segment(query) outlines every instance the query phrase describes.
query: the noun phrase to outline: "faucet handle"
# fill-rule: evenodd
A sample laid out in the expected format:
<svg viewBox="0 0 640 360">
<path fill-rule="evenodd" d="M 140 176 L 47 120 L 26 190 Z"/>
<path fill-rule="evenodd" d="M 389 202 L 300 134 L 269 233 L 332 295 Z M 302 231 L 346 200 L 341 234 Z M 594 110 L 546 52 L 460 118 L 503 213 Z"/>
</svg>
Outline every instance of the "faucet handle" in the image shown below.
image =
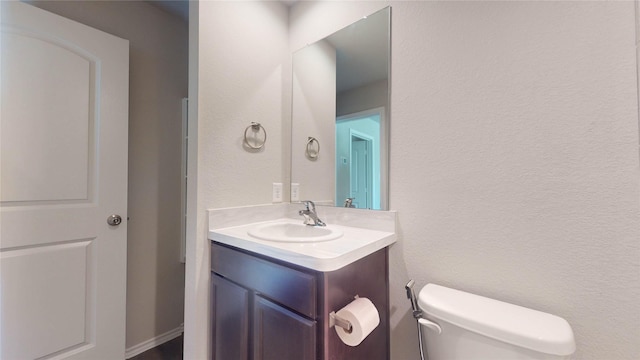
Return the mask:
<svg viewBox="0 0 640 360">
<path fill-rule="evenodd" d="M 306 209 L 306 210 L 310 210 L 315 211 L 315 205 L 313 201 L 309 200 L 302 200 L 301 203 L 305 205 Z"/>
<path fill-rule="evenodd" d="M 344 207 L 350 208 L 355 206 L 352 205 L 354 199 L 356 199 L 353 197 L 347 197 L 344 203 Z"/>
</svg>

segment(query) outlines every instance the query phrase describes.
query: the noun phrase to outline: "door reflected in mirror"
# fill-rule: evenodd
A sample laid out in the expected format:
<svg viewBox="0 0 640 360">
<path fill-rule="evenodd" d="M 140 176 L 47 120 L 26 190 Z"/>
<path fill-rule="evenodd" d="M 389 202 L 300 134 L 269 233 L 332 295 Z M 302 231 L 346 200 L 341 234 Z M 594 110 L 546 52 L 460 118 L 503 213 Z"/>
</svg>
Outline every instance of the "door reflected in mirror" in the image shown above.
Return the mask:
<svg viewBox="0 0 640 360">
<path fill-rule="evenodd" d="M 344 201 L 343 206 L 368 209 L 381 209 L 381 156 L 380 152 L 381 126 L 384 122 L 384 108 L 377 108 L 371 110 L 338 117 L 336 124 L 336 204 L 340 205 L 339 201 Z"/>
<path fill-rule="evenodd" d="M 292 183 L 298 183 L 300 198 L 311 199 L 320 205 L 342 206 L 366 209 L 388 209 L 389 94 L 390 40 L 390 8 L 387 7 L 321 40 L 295 52 L 293 58 L 292 129 Z M 311 137 L 316 138 L 322 151 L 312 159 L 306 156 L 307 141 Z"/>
</svg>

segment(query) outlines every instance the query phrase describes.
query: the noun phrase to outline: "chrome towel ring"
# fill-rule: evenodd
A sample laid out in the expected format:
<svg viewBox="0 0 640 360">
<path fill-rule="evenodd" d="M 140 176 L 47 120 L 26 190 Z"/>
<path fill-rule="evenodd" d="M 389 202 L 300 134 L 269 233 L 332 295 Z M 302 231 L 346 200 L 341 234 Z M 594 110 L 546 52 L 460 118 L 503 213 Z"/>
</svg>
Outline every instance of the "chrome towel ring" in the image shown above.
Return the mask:
<svg viewBox="0 0 640 360">
<path fill-rule="evenodd" d="M 251 124 L 245 129 L 244 134 L 244 144 L 248 147 L 252 149 L 261 149 L 265 145 L 267 138 L 267 133 L 265 128 L 259 123 L 255 122 L 251 122 Z M 249 141 L 248 134 L 249 129 L 252 129 L 252 132 L 255 133 L 251 142 Z M 264 136 L 261 140 L 257 135 L 261 129 L 264 134 Z"/>
<path fill-rule="evenodd" d="M 317 159 L 320 151 L 320 145 L 318 140 L 314 137 L 308 137 L 308 142 L 307 140 L 305 152 L 308 158 L 312 160 L 313 160 Z M 315 146 L 312 144 L 316 144 Z"/>
</svg>

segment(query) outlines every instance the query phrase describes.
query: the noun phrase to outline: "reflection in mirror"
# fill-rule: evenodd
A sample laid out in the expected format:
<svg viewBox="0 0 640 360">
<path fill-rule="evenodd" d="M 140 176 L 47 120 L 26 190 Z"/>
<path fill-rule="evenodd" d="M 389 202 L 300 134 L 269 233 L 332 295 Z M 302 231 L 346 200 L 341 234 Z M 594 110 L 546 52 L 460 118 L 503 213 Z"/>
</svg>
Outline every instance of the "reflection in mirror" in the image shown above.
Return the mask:
<svg viewBox="0 0 640 360">
<path fill-rule="evenodd" d="M 372 209 L 388 209 L 388 161 L 390 34 L 390 8 L 387 7 L 321 40 L 295 52 L 293 58 L 292 129 L 292 183 L 299 183 L 299 198 L 315 200 L 316 204 Z M 312 158 L 306 156 L 307 142 L 310 137 L 315 138 L 321 151 Z"/>
</svg>

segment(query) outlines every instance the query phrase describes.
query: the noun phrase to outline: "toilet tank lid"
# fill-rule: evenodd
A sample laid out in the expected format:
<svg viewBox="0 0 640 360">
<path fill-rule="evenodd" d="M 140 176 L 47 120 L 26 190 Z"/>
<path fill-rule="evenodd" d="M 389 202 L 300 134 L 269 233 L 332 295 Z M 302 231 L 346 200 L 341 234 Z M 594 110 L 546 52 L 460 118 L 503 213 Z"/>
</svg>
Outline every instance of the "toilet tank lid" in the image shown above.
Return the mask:
<svg viewBox="0 0 640 360">
<path fill-rule="evenodd" d="M 432 320 L 442 320 L 470 331 L 511 344 L 543 353 L 564 356 L 572 354 L 575 350 L 575 342 L 572 330 L 568 322 L 557 316 L 508 303 L 433 284 L 428 284 L 420 290 L 418 302 L 421 309 Z"/>
</svg>

